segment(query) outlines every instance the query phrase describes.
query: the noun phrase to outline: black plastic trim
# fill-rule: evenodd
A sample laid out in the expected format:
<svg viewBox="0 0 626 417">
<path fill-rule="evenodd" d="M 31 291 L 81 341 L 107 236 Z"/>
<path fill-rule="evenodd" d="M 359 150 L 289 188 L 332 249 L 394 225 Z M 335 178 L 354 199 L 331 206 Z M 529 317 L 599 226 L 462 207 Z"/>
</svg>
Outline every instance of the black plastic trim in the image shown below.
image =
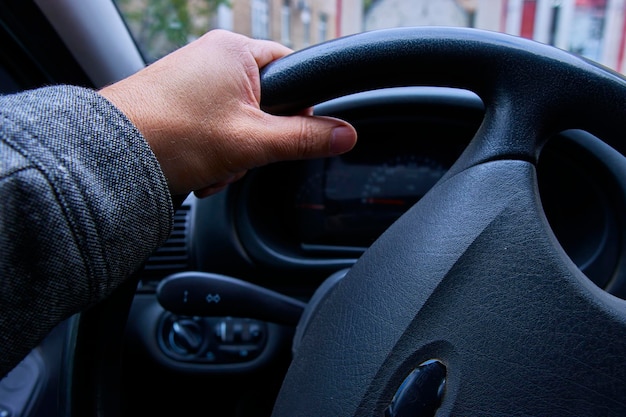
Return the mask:
<svg viewBox="0 0 626 417">
<path fill-rule="evenodd" d="M 130 349 L 140 349 L 148 354 L 151 359 L 158 365 L 171 371 L 202 375 L 221 374 L 237 374 L 254 372 L 266 366 L 276 359 L 279 352 L 289 349 L 294 331 L 294 327 L 278 325 L 273 323 L 266 323 L 267 329 L 266 341 L 262 352 L 255 358 L 248 362 L 219 364 L 186 362 L 176 360 L 164 353 L 159 343 L 158 331 L 163 317 L 169 314 L 159 304 L 154 295 L 146 294 L 138 294 L 135 298 L 129 317 L 126 339 Z"/>
</svg>

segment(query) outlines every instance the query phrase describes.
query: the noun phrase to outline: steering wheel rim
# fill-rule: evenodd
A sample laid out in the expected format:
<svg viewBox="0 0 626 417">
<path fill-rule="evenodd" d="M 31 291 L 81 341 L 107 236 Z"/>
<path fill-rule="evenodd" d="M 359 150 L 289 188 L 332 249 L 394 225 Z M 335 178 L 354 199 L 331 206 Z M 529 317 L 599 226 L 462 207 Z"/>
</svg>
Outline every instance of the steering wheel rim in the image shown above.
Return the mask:
<svg viewBox="0 0 626 417">
<path fill-rule="evenodd" d="M 575 128 L 591 132 L 625 155 L 626 147 L 619 134 L 626 131 L 626 79 L 612 71 L 561 50 L 526 39 L 474 29 L 444 28 L 404 28 L 368 32 L 335 40 L 299 51 L 269 65 L 261 73 L 262 107 L 272 113 L 289 113 L 339 96 L 377 88 L 411 85 L 458 87 L 476 92 L 485 104 L 485 118 L 472 142 L 440 182 L 376 241 L 313 313 L 277 400 L 272 417 L 300 415 L 313 416 L 383 416 L 408 375 L 427 361 L 438 360 L 445 368 L 445 385 L 438 413 L 458 415 L 621 415 L 626 411 L 626 303 L 595 287 L 572 263 L 555 239 L 542 210 L 534 168 L 543 145 L 555 132 Z"/>
</svg>

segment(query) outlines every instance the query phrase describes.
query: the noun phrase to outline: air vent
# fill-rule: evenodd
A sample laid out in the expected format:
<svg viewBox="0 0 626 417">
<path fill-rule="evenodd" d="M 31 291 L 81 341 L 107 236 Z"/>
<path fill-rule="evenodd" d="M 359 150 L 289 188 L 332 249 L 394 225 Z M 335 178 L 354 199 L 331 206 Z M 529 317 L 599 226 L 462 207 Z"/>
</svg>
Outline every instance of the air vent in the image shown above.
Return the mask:
<svg viewBox="0 0 626 417">
<path fill-rule="evenodd" d="M 151 286 L 166 276 L 176 272 L 180 272 L 189 269 L 189 254 L 188 233 L 191 214 L 191 206 L 187 205 L 182 205 L 176 212 L 174 216 L 174 222 L 172 231 L 169 237 L 163 245 L 158 249 L 154 253 L 145 264 L 141 279 L 143 286 Z"/>
</svg>

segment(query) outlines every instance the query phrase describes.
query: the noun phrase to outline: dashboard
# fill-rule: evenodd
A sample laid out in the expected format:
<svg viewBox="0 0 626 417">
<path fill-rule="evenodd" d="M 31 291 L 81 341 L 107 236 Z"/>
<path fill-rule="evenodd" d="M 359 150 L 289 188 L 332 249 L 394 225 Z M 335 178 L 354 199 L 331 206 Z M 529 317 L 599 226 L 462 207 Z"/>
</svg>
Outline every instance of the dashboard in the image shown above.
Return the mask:
<svg viewBox="0 0 626 417">
<path fill-rule="evenodd" d="M 269 289 L 306 303 L 327 279 L 348 269 L 385 230 L 415 204 L 446 174 L 479 128 L 484 113 L 482 100 L 467 91 L 443 88 L 409 87 L 355 94 L 318 105 L 315 113 L 349 120 L 359 132 L 359 142 L 351 152 L 332 158 L 282 162 L 258 168 L 224 191 L 206 199 L 186 198 L 176 213 L 174 230 L 169 240 L 147 261 L 130 313 L 126 335 L 127 389 L 133 393 L 137 385 L 152 396 L 184 396 L 200 384 L 212 386 L 216 396 L 233 403 L 250 403 L 251 397 L 265 401 L 261 406 L 269 411 L 288 365 L 295 328 L 236 313 L 223 317 L 184 317 L 165 310 L 154 295 L 161 281 L 175 273 L 220 274 Z M 596 285 L 620 297 L 626 297 L 624 266 L 626 168 L 623 158 L 597 138 L 579 129 L 556 133 L 543 150 L 537 166 L 537 184 L 545 214 L 556 238 L 567 255 Z M 130 408 L 143 413 L 147 408 L 139 395 Z M 263 415 L 259 407 L 249 415 Z M 180 403 L 171 412 L 181 412 Z M 154 412 L 164 412 L 155 405 Z M 199 350 L 189 351 L 195 344 Z"/>
</svg>

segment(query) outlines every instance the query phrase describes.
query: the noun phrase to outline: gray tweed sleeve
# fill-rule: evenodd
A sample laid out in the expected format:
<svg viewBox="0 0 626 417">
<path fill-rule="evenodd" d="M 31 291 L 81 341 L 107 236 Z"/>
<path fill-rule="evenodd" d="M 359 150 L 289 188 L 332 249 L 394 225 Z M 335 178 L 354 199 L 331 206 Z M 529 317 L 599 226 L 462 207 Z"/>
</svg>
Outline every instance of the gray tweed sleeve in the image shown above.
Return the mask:
<svg viewBox="0 0 626 417">
<path fill-rule="evenodd" d="M 105 99 L 92 90 L 67 86 L 56 86 L 0 97 L 0 377 L 8 372 L 58 323 L 78 311 L 99 301 L 141 266 L 150 253 L 166 239 L 170 231 L 173 211 L 167 184 L 154 155 L 141 135 L 126 117 Z"/>
</svg>

